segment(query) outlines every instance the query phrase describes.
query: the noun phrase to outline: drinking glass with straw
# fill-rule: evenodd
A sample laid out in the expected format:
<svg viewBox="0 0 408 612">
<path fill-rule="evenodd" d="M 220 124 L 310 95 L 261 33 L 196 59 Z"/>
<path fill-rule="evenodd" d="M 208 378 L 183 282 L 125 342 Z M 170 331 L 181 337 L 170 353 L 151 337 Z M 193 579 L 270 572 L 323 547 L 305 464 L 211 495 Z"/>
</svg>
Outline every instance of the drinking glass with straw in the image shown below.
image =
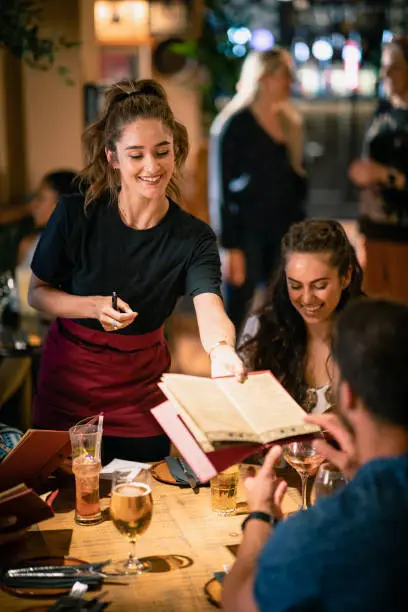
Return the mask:
<svg viewBox="0 0 408 612">
<path fill-rule="evenodd" d="M 82 525 L 91 525 L 99 523 L 102 519 L 102 514 L 100 506 L 99 487 L 99 477 L 101 469 L 101 447 L 103 428 L 103 414 L 91 417 L 82 421 L 75 425 L 69 430 L 72 449 L 72 470 L 75 476 L 76 490 L 75 521 Z"/>
</svg>

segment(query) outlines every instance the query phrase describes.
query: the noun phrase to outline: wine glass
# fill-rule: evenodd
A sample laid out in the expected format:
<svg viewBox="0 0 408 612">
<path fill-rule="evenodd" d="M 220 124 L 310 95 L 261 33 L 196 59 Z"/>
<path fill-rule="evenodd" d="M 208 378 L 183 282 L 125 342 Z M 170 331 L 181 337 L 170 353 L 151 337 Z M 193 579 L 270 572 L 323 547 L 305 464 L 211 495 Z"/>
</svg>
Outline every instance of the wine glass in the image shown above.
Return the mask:
<svg viewBox="0 0 408 612">
<path fill-rule="evenodd" d="M 132 470 L 123 470 L 115 471 L 113 475 L 110 512 L 112 520 L 117 530 L 128 538 L 132 548 L 127 558 L 112 565 L 116 572 L 123 574 L 140 574 L 151 571 L 151 564 L 147 561 L 142 561 L 135 556 L 136 539 L 146 531 L 150 524 L 152 517 L 153 506 L 150 469 L 136 469 Z"/>
<path fill-rule="evenodd" d="M 311 493 L 311 501 L 313 505 L 318 499 L 331 495 L 332 493 L 346 484 L 346 479 L 340 470 L 332 464 L 328 462 L 324 462 L 319 467 Z"/>
<path fill-rule="evenodd" d="M 307 509 L 307 482 L 309 477 L 315 474 L 317 469 L 324 459 L 315 449 L 313 440 L 308 440 L 289 443 L 283 447 L 283 457 L 298 473 L 301 479 L 302 487 L 302 502 L 301 509 Z"/>
</svg>

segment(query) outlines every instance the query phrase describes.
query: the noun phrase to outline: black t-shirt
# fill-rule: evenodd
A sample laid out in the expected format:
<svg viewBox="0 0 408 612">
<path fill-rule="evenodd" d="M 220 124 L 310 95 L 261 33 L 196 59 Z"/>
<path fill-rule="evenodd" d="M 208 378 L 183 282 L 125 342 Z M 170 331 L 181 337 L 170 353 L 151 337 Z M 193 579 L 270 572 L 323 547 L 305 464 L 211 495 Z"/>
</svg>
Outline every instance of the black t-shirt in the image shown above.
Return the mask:
<svg viewBox="0 0 408 612">
<path fill-rule="evenodd" d="M 364 147 L 364 154 L 377 162 L 396 169 L 404 174 L 406 178 L 406 187 L 402 190 L 377 186 L 373 188 L 367 188 L 363 193 L 361 209 L 360 230 L 371 239 L 408 242 L 408 110 L 393 107 L 388 101 L 382 101 L 376 112 L 366 135 Z"/>
<path fill-rule="evenodd" d="M 89 206 L 85 214 L 83 195 L 70 195 L 60 200 L 41 237 L 32 262 L 32 269 L 35 275 L 43 281 L 77 296 L 111 295 L 113 291 L 139 313 L 133 324 L 115 333 L 140 334 L 152 331 L 160 327 L 172 312 L 179 297 L 185 294 L 196 296 L 203 293 L 212 293 L 220 295 L 220 264 L 215 235 L 208 225 L 182 210 L 171 200 L 167 214 L 156 226 L 145 230 L 136 230 L 124 224 L 115 204 L 110 204 L 107 198 L 102 198 Z M 102 330 L 100 322 L 95 319 L 79 319 L 75 321 L 92 329 Z"/>
<path fill-rule="evenodd" d="M 218 167 L 210 163 L 210 180 L 218 183 L 218 201 L 221 215 L 220 244 L 226 248 L 243 248 L 243 235 L 249 232 L 254 235 L 265 234 L 279 243 L 282 236 L 291 224 L 304 218 L 305 178 L 297 174 L 292 167 L 286 146 L 272 138 L 262 127 L 248 108 L 244 108 L 231 116 L 223 126 L 219 136 L 213 137 L 212 150 Z"/>
</svg>

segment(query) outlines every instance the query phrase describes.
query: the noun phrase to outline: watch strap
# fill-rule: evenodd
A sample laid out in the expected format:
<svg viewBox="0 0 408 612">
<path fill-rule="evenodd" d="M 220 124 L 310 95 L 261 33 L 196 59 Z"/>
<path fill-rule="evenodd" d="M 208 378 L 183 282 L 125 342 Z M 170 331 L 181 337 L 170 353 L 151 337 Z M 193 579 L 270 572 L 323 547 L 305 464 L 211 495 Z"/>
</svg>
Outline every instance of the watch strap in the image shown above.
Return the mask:
<svg viewBox="0 0 408 612">
<path fill-rule="evenodd" d="M 244 520 L 241 527 L 243 532 L 249 520 L 254 519 L 260 520 L 272 526 L 276 526 L 276 524 L 280 521 L 271 514 L 265 512 L 259 511 L 254 511 L 249 514 Z"/>
</svg>

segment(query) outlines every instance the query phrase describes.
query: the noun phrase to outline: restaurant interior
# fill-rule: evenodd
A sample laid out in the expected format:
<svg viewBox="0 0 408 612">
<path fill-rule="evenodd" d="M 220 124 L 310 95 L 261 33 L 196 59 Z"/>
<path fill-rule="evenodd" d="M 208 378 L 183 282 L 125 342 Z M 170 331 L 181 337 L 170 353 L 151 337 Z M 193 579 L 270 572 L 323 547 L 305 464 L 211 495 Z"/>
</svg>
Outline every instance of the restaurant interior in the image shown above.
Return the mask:
<svg viewBox="0 0 408 612">
<path fill-rule="evenodd" d="M 191 147 L 180 179 L 182 209 L 211 224 L 208 189 L 210 124 L 234 95 L 243 59 L 252 51 L 266 52 L 277 45 L 290 51 L 295 72 L 290 101 L 303 120 L 304 139 L 303 156 L 307 182 L 305 218 L 339 220 L 364 270 L 366 262 L 365 241 L 358 224 L 361 193 L 349 178 L 349 165 L 362 154 L 367 126 L 380 101 L 384 99 L 380 75 L 381 47 L 399 33 L 408 32 L 407 0 L 77 0 L 0 0 L 0 424 L 23 433 L 34 431 L 33 407 L 44 344 L 54 318 L 41 315 L 27 301 L 31 270 L 20 265 L 25 246 L 38 232 L 33 223 L 32 203 L 46 174 L 63 170 L 79 172 L 85 165 L 81 134 L 101 114 L 106 88 L 123 79 L 155 79 L 165 88 L 174 116 L 186 126 Z M 173 444 L 170 455 L 181 472 L 178 482 L 167 463 L 154 464 L 152 470 L 139 469 L 138 486 L 150 491 L 145 528 L 139 527 L 136 549 L 139 571 L 114 574 L 104 568 L 127 557 L 130 545 L 125 527 L 115 519 L 115 497 L 109 492 L 117 473 L 101 474 L 98 521 L 81 523 L 70 458 L 74 448 L 73 436 L 67 452 L 68 438 L 54 443 L 54 453 L 62 455 L 57 469 L 41 465 L 41 446 L 49 444 L 38 437 L 34 465 L 48 477 L 37 492 L 49 500 L 49 487 L 60 491 L 53 501 L 52 514 L 26 524 L 18 539 L 0 546 L 0 566 L 17 568 L 42 565 L 72 567 L 57 583 L 31 578 L 21 585 L 14 575 L 0 589 L 1 611 L 36 610 L 138 610 L 145 612 L 194 612 L 222 608 L 220 576 L 232 565 L 241 539 L 241 522 L 248 512 L 243 482 L 249 466 L 243 461 L 233 474 L 235 490 L 233 510 L 217 511 L 209 482 L 189 482 L 190 470 Z M 171 352 L 171 374 L 211 377 L 211 362 L 202 344 L 191 296 L 181 297 L 163 330 Z M 285 516 L 294 514 L 302 504 L 314 504 L 313 478 L 309 478 L 303 500 L 299 473 L 286 465 L 289 486 L 283 504 Z M 70 592 L 76 566 L 79 584 L 82 571 L 87 578 L 86 588 L 77 592 L 78 602 L 83 597 L 90 603 L 83 607 L 57 607 L 57 602 Z M 25 482 L 9 482 L 0 462 L 0 492 Z M 14 471 L 30 460 L 21 450 Z M 259 289 L 252 300 L 262 300 L 264 287 Z"/>
</svg>

